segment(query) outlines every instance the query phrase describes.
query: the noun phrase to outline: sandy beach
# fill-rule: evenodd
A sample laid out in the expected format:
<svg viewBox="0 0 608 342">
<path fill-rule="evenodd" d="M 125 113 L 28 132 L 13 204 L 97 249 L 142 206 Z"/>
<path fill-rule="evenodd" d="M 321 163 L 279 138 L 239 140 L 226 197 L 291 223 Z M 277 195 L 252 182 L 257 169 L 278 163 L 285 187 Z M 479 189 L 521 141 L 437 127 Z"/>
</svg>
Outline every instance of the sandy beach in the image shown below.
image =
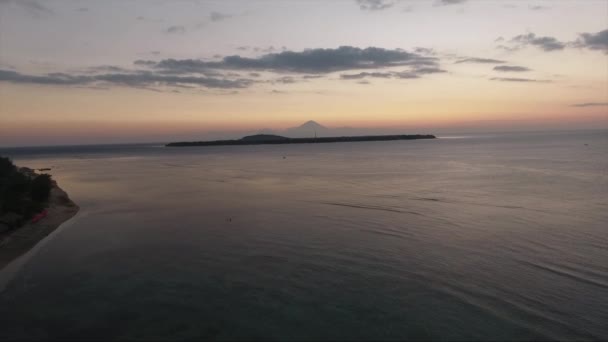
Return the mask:
<svg viewBox="0 0 608 342">
<path fill-rule="evenodd" d="M 6 234 L 0 235 L 0 270 L 11 262 L 27 252 L 41 240 L 50 234 L 62 224 L 74 216 L 80 209 L 57 184 L 53 183 L 49 199 L 48 214 L 46 217 L 35 223 L 29 222 L 17 229 Z"/>
</svg>

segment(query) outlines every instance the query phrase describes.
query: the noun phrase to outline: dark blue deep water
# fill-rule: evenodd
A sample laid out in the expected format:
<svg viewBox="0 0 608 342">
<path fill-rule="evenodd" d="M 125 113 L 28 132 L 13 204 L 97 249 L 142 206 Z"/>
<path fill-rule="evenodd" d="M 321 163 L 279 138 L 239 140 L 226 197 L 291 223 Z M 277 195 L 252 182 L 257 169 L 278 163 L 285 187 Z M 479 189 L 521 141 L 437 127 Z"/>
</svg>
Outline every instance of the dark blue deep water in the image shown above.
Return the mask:
<svg viewBox="0 0 608 342">
<path fill-rule="evenodd" d="M 52 167 L 51 174 L 81 207 L 81 212 L 23 258 L 0 272 L 0 339 L 164 339 L 369 340 L 410 339 L 579 340 L 608 339 L 608 131 L 501 134 L 449 137 L 433 140 L 266 146 L 163 148 L 161 144 L 3 149 L 0 154 L 11 156 L 17 164 L 34 168 Z"/>
</svg>

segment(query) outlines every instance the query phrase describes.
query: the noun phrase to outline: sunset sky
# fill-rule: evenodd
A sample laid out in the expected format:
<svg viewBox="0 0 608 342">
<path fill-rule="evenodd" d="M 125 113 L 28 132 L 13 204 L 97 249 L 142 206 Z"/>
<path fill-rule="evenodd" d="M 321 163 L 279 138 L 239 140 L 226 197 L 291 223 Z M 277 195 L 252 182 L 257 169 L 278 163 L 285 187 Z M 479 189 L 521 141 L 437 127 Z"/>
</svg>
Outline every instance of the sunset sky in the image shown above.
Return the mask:
<svg viewBox="0 0 608 342">
<path fill-rule="evenodd" d="M 298 125 L 311 119 L 330 127 L 403 128 L 404 133 L 422 133 L 522 129 L 608 128 L 608 0 L 549 1 L 399 0 L 289 1 L 67 1 L 0 0 L 0 146 L 151 141 L 203 138 L 207 132 L 253 131 L 265 128 L 278 130 Z"/>
</svg>

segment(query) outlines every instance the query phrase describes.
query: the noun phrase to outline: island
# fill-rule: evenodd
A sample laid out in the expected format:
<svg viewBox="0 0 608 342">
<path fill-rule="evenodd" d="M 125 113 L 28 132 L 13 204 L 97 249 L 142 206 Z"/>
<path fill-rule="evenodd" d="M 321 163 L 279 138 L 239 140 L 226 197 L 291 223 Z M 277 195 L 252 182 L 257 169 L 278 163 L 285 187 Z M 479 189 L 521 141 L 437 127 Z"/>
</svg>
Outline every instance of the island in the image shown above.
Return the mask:
<svg viewBox="0 0 608 342">
<path fill-rule="evenodd" d="M 237 140 L 193 141 L 195 142 L 175 142 L 166 144 L 167 147 L 207 146 L 243 145 L 279 144 L 293 144 L 316 143 L 356 142 L 377 141 L 408 140 L 423 139 L 435 139 L 435 135 L 423 135 L 419 134 L 413 135 L 385 135 L 363 136 L 320 137 L 302 138 L 290 138 L 276 135 L 264 134 L 258 134 L 244 137 Z"/>
<path fill-rule="evenodd" d="M 41 240 L 57 229 L 60 225 L 74 216 L 78 212 L 79 208 L 48 174 L 38 174 L 33 170 L 25 167 L 17 168 L 10 159 L 0 156 L 0 269 L 27 252 Z"/>
</svg>

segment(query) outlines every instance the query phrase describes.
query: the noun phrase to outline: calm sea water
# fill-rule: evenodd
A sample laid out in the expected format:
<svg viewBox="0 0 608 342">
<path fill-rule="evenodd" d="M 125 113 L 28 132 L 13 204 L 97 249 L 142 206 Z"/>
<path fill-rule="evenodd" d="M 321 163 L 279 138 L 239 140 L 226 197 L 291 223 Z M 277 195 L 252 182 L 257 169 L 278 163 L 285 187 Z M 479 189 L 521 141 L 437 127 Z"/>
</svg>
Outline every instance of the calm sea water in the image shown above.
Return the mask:
<svg viewBox="0 0 608 342">
<path fill-rule="evenodd" d="M 374 339 L 515 339 L 608 339 L 608 131 L 477 135 L 430 140 L 299 145 L 180 148 L 171 149 L 156 145 L 36 148 L 0 150 L 21 165 L 37 168 L 52 167 L 51 174 L 81 207 L 80 213 L 12 269 L 0 272 L 6 283 L 0 297 L 0 339 L 194 339 Z"/>
</svg>

